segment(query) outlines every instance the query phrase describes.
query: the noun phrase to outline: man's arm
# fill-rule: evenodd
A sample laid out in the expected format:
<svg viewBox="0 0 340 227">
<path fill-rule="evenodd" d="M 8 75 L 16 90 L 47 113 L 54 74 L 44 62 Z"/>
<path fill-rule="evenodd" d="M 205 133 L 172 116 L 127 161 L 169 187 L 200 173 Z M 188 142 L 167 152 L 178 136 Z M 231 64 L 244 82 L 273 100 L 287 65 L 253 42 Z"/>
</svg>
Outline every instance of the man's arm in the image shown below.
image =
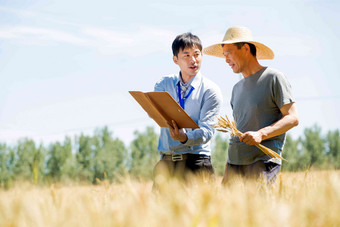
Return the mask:
<svg viewBox="0 0 340 227">
<path fill-rule="evenodd" d="M 280 135 L 286 132 L 292 128 L 298 125 L 299 121 L 298 119 L 298 115 L 296 105 L 294 102 L 281 106 L 280 110 L 283 116 L 281 119 L 271 125 L 261 129 L 257 131 L 249 131 L 244 133 L 239 137 L 241 142 L 243 142 L 249 145 L 255 145 L 260 143 L 264 140 L 272 137 Z"/>
<path fill-rule="evenodd" d="M 173 139 L 181 142 L 186 145 L 191 146 L 207 143 L 211 139 L 213 135 L 215 130 L 213 127 L 214 124 L 216 124 L 216 120 L 221 108 L 222 104 L 222 95 L 218 87 L 213 92 L 209 92 L 205 95 L 207 96 L 200 110 L 200 118 L 197 123 L 200 128 L 187 132 L 185 132 L 185 129 L 179 129 L 176 124 L 176 122 L 172 122 L 169 126 L 170 135 Z"/>
</svg>

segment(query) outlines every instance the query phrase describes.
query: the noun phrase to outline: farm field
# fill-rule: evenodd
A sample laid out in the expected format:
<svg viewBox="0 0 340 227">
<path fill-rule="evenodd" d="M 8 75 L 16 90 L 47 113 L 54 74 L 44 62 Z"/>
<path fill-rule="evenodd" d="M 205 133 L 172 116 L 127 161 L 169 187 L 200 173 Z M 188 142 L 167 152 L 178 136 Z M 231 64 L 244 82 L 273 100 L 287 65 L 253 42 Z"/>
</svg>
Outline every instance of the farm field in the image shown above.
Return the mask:
<svg viewBox="0 0 340 227">
<path fill-rule="evenodd" d="M 174 182 L 167 183 L 158 193 L 152 192 L 152 182 L 142 182 L 126 179 L 121 183 L 110 184 L 102 181 L 99 185 L 63 185 L 37 186 L 26 183 L 18 183 L 8 190 L 0 189 L 0 226 L 300 226 L 340 226 L 340 171 L 311 171 L 294 173 L 283 172 L 271 189 L 260 183 L 238 181 L 229 187 L 221 187 L 219 178 L 213 182 L 206 182 L 194 181 L 185 186 Z"/>
</svg>

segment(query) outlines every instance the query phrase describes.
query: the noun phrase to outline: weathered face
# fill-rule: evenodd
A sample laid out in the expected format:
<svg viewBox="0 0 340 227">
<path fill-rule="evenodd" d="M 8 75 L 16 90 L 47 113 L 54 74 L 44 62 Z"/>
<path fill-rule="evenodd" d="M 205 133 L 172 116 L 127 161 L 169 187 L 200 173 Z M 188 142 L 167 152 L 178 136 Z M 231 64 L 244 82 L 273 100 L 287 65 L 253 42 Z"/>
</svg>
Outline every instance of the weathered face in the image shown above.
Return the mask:
<svg viewBox="0 0 340 227">
<path fill-rule="evenodd" d="M 173 60 L 180 68 L 182 75 L 184 78 L 191 77 L 195 76 L 199 71 L 201 66 L 202 58 L 202 54 L 200 50 L 196 47 L 190 47 L 179 51 L 178 56 L 173 56 Z"/>
<path fill-rule="evenodd" d="M 234 73 L 242 73 L 242 72 L 244 69 L 245 50 L 245 46 L 243 46 L 239 49 L 233 44 L 225 44 L 223 47 L 223 55 L 224 55 L 226 59 L 226 63 L 231 67 Z"/>
</svg>

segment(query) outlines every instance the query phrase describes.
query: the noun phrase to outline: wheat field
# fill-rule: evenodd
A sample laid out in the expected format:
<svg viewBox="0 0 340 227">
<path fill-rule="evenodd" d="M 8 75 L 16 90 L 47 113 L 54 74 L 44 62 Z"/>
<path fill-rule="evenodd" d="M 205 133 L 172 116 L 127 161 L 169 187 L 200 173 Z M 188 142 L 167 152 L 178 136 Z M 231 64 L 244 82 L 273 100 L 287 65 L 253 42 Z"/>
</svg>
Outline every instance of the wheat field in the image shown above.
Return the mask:
<svg viewBox="0 0 340 227">
<path fill-rule="evenodd" d="M 274 186 L 269 188 L 260 182 L 248 182 L 238 181 L 228 188 L 220 185 L 220 177 L 213 182 L 203 182 L 194 180 L 190 184 L 184 185 L 174 181 L 164 185 L 159 192 L 152 192 L 152 182 L 139 182 L 127 178 L 121 183 L 110 184 L 102 181 L 98 186 L 74 185 L 54 185 L 41 187 L 26 183 L 17 184 L 9 190 L 0 189 L 0 226 L 163 226 L 294 226 L 340 226 L 340 171 L 309 171 L 311 172 L 287 173 L 281 173 Z"/>
</svg>

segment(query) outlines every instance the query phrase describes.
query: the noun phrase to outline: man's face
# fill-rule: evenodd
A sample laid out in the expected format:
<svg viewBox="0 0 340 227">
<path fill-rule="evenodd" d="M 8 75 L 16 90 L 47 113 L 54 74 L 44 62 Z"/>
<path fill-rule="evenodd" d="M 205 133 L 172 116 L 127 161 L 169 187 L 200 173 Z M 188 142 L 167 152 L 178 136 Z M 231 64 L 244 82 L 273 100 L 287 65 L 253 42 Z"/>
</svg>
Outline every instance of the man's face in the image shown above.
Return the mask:
<svg viewBox="0 0 340 227">
<path fill-rule="evenodd" d="M 225 44 L 223 47 L 223 55 L 224 55 L 226 59 L 226 63 L 231 67 L 234 73 L 242 73 L 242 72 L 244 69 L 245 47 L 243 46 L 239 49 L 233 44 Z"/>
<path fill-rule="evenodd" d="M 195 76 L 199 71 L 201 66 L 202 57 L 202 53 L 201 52 L 198 48 L 194 46 L 195 47 L 186 48 L 179 51 L 178 56 L 173 56 L 173 60 L 180 68 L 182 75 L 183 78 L 191 77 Z"/>
</svg>

